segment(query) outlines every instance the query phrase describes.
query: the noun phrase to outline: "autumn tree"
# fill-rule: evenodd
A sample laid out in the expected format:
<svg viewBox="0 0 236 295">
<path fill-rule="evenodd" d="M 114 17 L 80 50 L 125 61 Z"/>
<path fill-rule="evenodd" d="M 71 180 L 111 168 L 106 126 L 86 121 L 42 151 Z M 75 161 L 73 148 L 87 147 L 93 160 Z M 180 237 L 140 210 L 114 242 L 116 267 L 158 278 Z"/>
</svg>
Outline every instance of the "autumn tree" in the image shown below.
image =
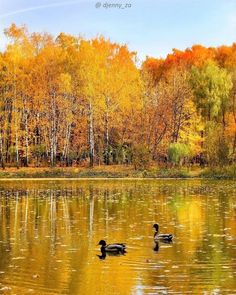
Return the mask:
<svg viewBox="0 0 236 295">
<path fill-rule="evenodd" d="M 229 105 L 229 96 L 232 85 L 231 77 L 230 76 L 225 69 L 220 69 L 215 63 L 211 62 L 207 62 L 202 69 L 194 68 L 192 70 L 191 83 L 195 96 L 195 102 L 203 117 L 210 121 L 217 118 L 221 117 L 222 123 L 225 127 L 225 114 Z"/>
<path fill-rule="evenodd" d="M 204 152 L 209 163 L 226 164 L 235 160 L 236 140 L 236 80 L 235 76 L 236 45 L 212 48 L 196 45 L 184 50 L 175 49 L 165 58 L 147 58 L 140 67 L 136 52 L 130 51 L 126 45 L 113 42 L 101 36 L 90 40 L 62 33 L 55 37 L 47 33 L 29 32 L 25 26 L 17 26 L 13 24 L 4 31 L 9 41 L 6 47 L 0 54 L 0 160 L 2 168 L 8 165 L 24 166 L 35 165 L 78 165 L 89 162 L 90 166 L 97 164 L 132 164 L 143 169 L 152 164 L 150 160 L 166 163 L 168 157 L 173 162 L 182 163 L 184 158 L 195 159 Z"/>
<path fill-rule="evenodd" d="M 231 76 L 229 74 L 225 69 L 220 69 L 215 63 L 211 62 L 207 62 L 202 69 L 193 68 L 192 73 L 191 80 L 190 80 L 195 96 L 195 102 L 198 109 L 200 110 L 203 117 L 207 122 L 206 129 L 206 136 L 205 145 L 206 151 L 211 162 L 215 162 L 212 153 L 216 148 L 212 149 L 208 147 L 215 146 L 216 141 L 215 137 L 220 138 L 217 146 L 220 151 L 222 144 L 226 145 L 225 139 L 226 117 L 226 113 L 229 107 L 229 103 L 230 93 L 232 86 Z M 222 125 L 221 132 L 219 132 L 218 124 Z M 214 130 L 218 130 L 217 134 Z M 220 155 L 219 151 L 218 155 Z"/>
</svg>

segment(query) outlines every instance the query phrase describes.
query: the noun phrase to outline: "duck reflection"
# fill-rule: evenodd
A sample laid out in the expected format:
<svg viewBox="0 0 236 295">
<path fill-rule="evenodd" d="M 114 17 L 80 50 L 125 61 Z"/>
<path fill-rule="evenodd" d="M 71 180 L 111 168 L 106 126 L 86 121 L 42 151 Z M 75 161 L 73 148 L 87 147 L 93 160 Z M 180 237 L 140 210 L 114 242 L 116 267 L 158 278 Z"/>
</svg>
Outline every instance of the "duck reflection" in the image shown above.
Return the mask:
<svg viewBox="0 0 236 295">
<path fill-rule="evenodd" d="M 158 252 L 160 247 L 159 244 L 159 242 L 156 242 L 155 245 L 156 246 L 152 249 L 156 252 Z"/>
<path fill-rule="evenodd" d="M 99 254 L 95 255 L 101 260 L 105 260 L 107 256 L 121 256 L 125 255 L 126 252 L 120 253 L 115 253 L 103 251 L 101 251 L 101 255 L 97 255 Z"/>
<path fill-rule="evenodd" d="M 103 253 L 100 255 L 97 254 L 97 257 L 101 260 L 105 260 L 106 258 L 106 252 L 104 251 L 100 253 Z"/>
<path fill-rule="evenodd" d="M 174 242 L 166 240 L 165 241 L 163 240 L 159 242 L 160 241 L 157 241 L 155 243 L 155 247 L 152 249 L 156 252 L 158 252 L 160 249 L 160 245 L 163 244 L 171 244 Z"/>
</svg>

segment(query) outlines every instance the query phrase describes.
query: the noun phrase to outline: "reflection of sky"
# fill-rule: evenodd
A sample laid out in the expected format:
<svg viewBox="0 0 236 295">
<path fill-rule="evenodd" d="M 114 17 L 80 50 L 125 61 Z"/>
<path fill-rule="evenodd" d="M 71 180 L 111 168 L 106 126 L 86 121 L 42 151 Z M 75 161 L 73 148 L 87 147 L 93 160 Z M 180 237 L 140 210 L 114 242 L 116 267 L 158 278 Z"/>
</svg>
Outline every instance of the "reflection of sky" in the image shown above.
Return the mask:
<svg viewBox="0 0 236 295">
<path fill-rule="evenodd" d="M 29 27 L 30 31 L 47 31 L 53 34 L 57 34 L 62 31 L 73 34 L 79 34 L 89 38 L 102 34 L 114 41 L 123 43 L 127 43 L 132 50 L 136 50 L 142 59 L 147 55 L 154 56 L 164 56 L 174 48 L 183 49 L 197 43 L 207 46 L 215 46 L 223 44 L 229 45 L 236 40 L 236 1 L 232 0 L 116 0 L 37 0 L 0 0 L 0 27 L 1 31 L 0 40 L 0 45 L 2 49 L 6 41 L 3 37 L 3 29 L 7 27 L 13 22 L 19 25 L 24 23 Z M 102 7 L 108 4 L 119 4 L 122 3 L 123 7 L 127 4 L 131 4 L 133 6 L 123 9 Z M 95 3 L 101 1 L 101 8 L 95 8 Z"/>
</svg>

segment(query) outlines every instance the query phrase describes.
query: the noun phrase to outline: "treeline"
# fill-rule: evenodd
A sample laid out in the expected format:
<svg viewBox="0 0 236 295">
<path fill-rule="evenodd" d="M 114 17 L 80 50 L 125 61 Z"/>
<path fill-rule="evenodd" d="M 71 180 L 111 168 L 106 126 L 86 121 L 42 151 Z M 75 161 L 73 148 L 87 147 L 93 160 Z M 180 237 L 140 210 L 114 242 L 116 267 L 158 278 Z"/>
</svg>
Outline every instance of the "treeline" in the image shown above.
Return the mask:
<svg viewBox="0 0 236 295">
<path fill-rule="evenodd" d="M 0 53 L 0 159 L 2 167 L 14 165 L 21 166 L 69 165 L 102 164 L 133 164 L 137 167 L 146 167 L 151 163 L 160 163 L 214 165 L 225 165 L 235 161 L 236 138 L 236 44 L 214 48 L 208 48 L 198 45 L 184 51 L 175 50 L 164 59 L 147 58 L 139 67 L 136 53 L 128 50 L 127 46 L 114 43 L 101 37 L 90 40 L 61 33 L 56 38 L 46 33 L 29 33 L 26 27 L 18 27 L 14 24 L 4 31 L 10 42 L 4 51 Z"/>
</svg>

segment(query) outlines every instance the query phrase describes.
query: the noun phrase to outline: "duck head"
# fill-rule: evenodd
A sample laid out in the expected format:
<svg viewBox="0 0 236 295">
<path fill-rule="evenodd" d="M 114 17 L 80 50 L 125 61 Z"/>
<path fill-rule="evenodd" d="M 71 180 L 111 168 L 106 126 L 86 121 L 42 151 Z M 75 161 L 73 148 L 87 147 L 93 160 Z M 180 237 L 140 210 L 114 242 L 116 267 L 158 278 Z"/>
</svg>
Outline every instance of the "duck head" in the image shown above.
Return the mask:
<svg viewBox="0 0 236 295">
<path fill-rule="evenodd" d="M 158 224 L 154 224 L 153 227 L 153 229 L 154 227 L 157 233 L 159 230 L 159 225 Z"/>
<path fill-rule="evenodd" d="M 97 244 L 102 246 L 105 247 L 106 245 L 106 244 L 105 240 L 99 240 L 101 241 Z"/>
</svg>

